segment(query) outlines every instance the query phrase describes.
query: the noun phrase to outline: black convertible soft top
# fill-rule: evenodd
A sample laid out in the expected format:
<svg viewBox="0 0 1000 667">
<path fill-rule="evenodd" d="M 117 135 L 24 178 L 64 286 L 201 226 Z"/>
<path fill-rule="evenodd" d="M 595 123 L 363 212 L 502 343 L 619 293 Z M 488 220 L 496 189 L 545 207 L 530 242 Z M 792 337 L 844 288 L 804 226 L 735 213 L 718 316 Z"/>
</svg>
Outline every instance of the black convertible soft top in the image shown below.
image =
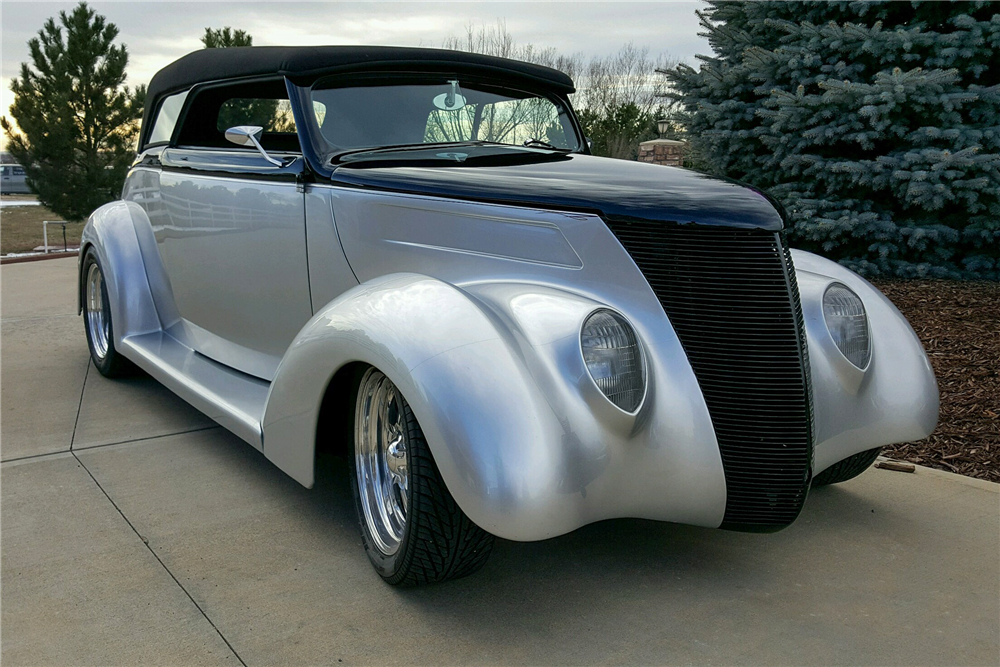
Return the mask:
<svg viewBox="0 0 1000 667">
<path fill-rule="evenodd" d="M 297 83 L 307 84 L 320 76 L 359 68 L 392 70 L 404 65 L 463 71 L 478 71 L 498 78 L 532 80 L 555 92 L 567 94 L 575 91 L 572 79 L 560 71 L 540 65 L 496 57 L 444 49 L 374 46 L 266 46 L 204 49 L 190 53 L 168 65 L 155 74 L 148 87 L 143 124 L 145 128 L 163 96 L 199 83 L 271 75 L 287 76 Z"/>
</svg>

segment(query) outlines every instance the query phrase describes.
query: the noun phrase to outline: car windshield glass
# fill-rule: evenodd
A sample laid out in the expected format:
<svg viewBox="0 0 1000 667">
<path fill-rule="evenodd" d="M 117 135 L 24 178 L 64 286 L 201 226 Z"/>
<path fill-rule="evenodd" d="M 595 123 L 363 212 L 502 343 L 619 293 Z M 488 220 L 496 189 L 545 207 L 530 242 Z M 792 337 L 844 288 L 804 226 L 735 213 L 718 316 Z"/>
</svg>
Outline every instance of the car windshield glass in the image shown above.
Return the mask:
<svg viewBox="0 0 1000 667">
<path fill-rule="evenodd" d="M 566 110 L 557 99 L 534 93 L 441 77 L 440 81 L 359 82 L 335 87 L 318 85 L 310 91 L 314 120 L 326 155 L 379 147 L 478 142 L 561 151 L 577 150 L 580 146 L 579 138 Z"/>
</svg>

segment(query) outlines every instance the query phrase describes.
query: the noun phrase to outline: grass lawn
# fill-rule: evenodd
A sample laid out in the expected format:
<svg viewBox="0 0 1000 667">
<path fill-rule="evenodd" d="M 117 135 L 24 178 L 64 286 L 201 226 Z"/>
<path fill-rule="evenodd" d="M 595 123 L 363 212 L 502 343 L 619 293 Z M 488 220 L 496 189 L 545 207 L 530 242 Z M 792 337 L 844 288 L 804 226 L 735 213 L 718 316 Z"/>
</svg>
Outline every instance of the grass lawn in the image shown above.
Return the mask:
<svg viewBox="0 0 1000 667">
<path fill-rule="evenodd" d="M 29 252 L 44 243 L 43 228 L 42 221 L 47 220 L 57 220 L 62 219 L 43 206 L 15 206 L 0 208 L 0 254 L 20 252 Z M 83 227 L 83 222 L 67 224 L 66 231 L 67 244 L 71 247 L 78 246 Z M 49 225 L 49 239 L 50 247 L 62 248 L 62 227 Z M 3 195 L 3 201 L 33 199 L 31 196 L 19 195 Z"/>
</svg>

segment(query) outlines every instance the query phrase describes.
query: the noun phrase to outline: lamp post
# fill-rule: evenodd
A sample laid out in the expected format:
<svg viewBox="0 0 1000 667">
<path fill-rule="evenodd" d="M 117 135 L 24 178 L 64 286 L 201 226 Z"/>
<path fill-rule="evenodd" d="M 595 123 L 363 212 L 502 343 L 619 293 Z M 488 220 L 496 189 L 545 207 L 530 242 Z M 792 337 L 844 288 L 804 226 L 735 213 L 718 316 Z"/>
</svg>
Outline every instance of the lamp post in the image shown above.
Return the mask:
<svg viewBox="0 0 1000 667">
<path fill-rule="evenodd" d="M 669 119 L 661 119 L 657 121 L 658 132 L 661 137 L 669 131 L 671 122 Z"/>
</svg>

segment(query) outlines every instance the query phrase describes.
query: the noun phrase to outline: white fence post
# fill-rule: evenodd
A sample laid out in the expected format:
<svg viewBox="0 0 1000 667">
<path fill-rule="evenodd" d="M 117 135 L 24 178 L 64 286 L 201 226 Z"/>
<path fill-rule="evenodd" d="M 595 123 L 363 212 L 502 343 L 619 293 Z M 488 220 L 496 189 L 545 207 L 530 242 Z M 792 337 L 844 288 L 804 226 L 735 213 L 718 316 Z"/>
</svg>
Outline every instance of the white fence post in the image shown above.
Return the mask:
<svg viewBox="0 0 1000 667">
<path fill-rule="evenodd" d="M 44 252 L 44 254 L 49 254 L 49 245 L 48 241 L 47 228 L 48 224 L 62 224 L 65 231 L 65 225 L 69 224 L 65 221 L 43 221 Z"/>
</svg>

